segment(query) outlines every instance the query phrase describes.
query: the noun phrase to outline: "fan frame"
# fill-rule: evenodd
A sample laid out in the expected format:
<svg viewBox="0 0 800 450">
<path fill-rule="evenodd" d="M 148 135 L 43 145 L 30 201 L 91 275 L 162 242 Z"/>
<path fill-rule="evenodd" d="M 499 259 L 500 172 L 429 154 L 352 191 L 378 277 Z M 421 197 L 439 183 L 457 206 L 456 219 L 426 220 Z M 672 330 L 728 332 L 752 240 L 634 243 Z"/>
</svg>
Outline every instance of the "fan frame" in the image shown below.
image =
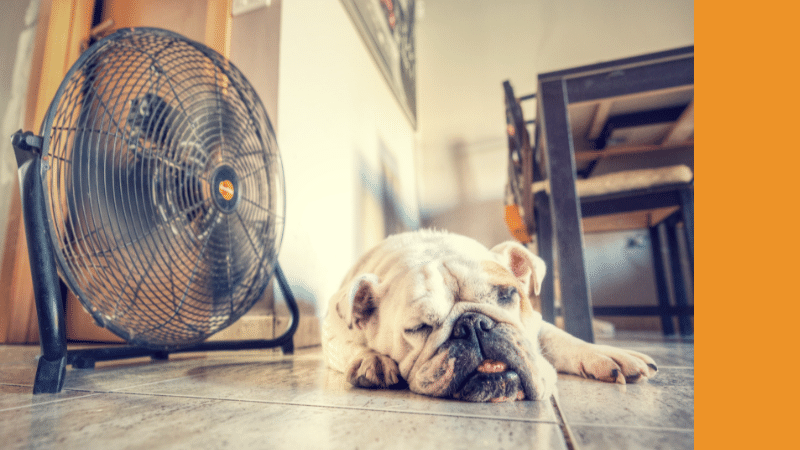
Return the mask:
<svg viewBox="0 0 800 450">
<path fill-rule="evenodd" d="M 261 349 L 280 347 L 286 355 L 292 353 L 294 348 L 293 337 L 299 325 L 299 307 L 277 259 L 273 261 L 272 275 L 278 283 L 291 315 L 290 323 L 286 331 L 278 338 L 234 341 L 205 342 L 183 346 L 159 348 L 127 345 L 93 349 L 67 350 L 63 289 L 68 287 L 79 297 L 83 294 L 73 278 L 65 284 L 61 276 L 69 278 L 73 276 L 70 270 L 57 271 L 57 267 L 67 267 L 62 254 L 54 248 L 57 237 L 47 201 L 46 173 L 49 169 L 48 158 L 50 139 L 50 131 L 68 80 L 103 46 L 120 33 L 156 33 L 186 42 L 202 52 L 216 64 L 220 58 L 225 62 L 230 62 L 209 47 L 171 31 L 148 27 L 121 29 L 99 41 L 80 55 L 64 77 L 49 106 L 40 130 L 41 137 L 20 130 L 11 137 L 17 159 L 23 215 L 29 251 L 42 354 L 39 359 L 33 393 L 58 393 L 63 389 L 67 364 L 77 368 L 93 368 L 97 361 L 101 361 L 148 356 L 154 359 L 166 359 L 170 353 L 228 350 Z M 267 131 L 274 134 L 268 115 L 266 121 Z M 279 157 L 277 162 L 280 175 L 283 180 L 283 170 Z M 285 196 L 282 204 L 285 211 Z"/>
</svg>

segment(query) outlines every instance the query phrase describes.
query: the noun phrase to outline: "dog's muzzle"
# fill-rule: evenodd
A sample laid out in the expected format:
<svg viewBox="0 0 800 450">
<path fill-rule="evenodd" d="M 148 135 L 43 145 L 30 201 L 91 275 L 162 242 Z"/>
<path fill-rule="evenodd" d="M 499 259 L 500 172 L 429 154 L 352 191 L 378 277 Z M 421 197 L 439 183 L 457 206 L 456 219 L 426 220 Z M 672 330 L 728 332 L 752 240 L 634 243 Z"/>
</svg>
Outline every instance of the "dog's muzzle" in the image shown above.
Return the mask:
<svg viewBox="0 0 800 450">
<path fill-rule="evenodd" d="M 535 399 L 536 395 L 531 380 L 531 349 L 526 348 L 526 342 L 519 332 L 509 324 L 500 323 L 481 313 L 471 312 L 460 316 L 454 325 L 449 342 L 449 354 L 457 359 L 455 376 L 450 388 L 450 395 L 457 399 L 476 402 L 521 400 L 525 398 Z"/>
</svg>

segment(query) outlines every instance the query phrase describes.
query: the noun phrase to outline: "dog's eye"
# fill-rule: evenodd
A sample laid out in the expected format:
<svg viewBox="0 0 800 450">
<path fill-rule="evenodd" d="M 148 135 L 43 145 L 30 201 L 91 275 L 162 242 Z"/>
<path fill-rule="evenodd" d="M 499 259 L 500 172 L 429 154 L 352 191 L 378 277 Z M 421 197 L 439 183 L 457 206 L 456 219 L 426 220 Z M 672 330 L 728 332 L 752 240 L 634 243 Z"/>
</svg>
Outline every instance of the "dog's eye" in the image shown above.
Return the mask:
<svg viewBox="0 0 800 450">
<path fill-rule="evenodd" d="M 422 323 L 418 325 L 411 328 L 408 328 L 404 330 L 406 333 L 411 334 L 425 334 L 429 333 L 432 329 L 432 326 L 424 323 Z"/>
<path fill-rule="evenodd" d="M 515 298 L 518 294 L 518 292 L 516 288 L 512 286 L 498 286 L 497 290 L 498 292 L 498 304 L 502 305 L 506 305 L 514 302 Z"/>
</svg>

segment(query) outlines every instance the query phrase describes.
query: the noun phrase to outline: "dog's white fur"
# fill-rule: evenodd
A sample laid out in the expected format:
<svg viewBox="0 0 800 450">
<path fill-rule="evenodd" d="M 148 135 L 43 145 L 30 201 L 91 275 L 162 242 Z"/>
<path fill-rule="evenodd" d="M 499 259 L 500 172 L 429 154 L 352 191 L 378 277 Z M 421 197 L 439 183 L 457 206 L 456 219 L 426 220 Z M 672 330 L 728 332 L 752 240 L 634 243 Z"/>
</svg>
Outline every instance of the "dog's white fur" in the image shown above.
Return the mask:
<svg viewBox="0 0 800 450">
<path fill-rule="evenodd" d="M 492 340 L 512 354 L 508 362 L 524 381 L 517 398 L 542 399 L 551 394 L 556 384 L 556 371 L 622 384 L 654 377 L 657 370 L 653 359 L 640 353 L 587 343 L 543 321 L 540 312 L 536 310 L 541 283 L 545 275 L 545 263 L 517 242 L 506 242 L 490 250 L 470 238 L 438 231 L 419 231 L 392 236 L 364 255 L 348 273 L 340 289 L 331 299 L 323 327 L 323 349 L 329 366 L 344 373 L 353 385 L 365 387 L 389 387 L 405 379 L 412 391 L 426 395 L 460 397 L 453 386 L 460 370 L 471 371 L 458 365 L 476 364 L 474 357 L 471 362 L 463 362 L 459 353 L 446 347 L 453 345 L 454 324 L 466 315 L 485 318 L 503 330 L 503 337 Z M 476 401 L 514 400 L 513 396 L 489 399 L 479 395 L 470 399 Z"/>
</svg>

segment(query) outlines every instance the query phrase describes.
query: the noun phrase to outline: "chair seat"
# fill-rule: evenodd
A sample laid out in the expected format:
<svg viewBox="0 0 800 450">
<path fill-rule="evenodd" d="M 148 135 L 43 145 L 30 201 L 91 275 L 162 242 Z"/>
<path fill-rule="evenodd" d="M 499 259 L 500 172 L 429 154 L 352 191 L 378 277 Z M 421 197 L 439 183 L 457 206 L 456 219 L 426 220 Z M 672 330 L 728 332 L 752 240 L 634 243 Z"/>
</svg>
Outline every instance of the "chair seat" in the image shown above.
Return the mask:
<svg viewBox="0 0 800 450">
<path fill-rule="evenodd" d="M 586 179 L 580 179 L 576 181 L 576 192 L 579 197 L 589 197 L 607 195 L 622 192 L 644 190 L 663 186 L 687 183 L 691 182 L 693 178 L 693 171 L 687 165 L 675 165 L 657 168 L 622 171 L 593 177 Z M 532 192 L 535 194 L 543 190 L 549 194 L 549 185 L 548 180 L 532 183 Z"/>
</svg>

